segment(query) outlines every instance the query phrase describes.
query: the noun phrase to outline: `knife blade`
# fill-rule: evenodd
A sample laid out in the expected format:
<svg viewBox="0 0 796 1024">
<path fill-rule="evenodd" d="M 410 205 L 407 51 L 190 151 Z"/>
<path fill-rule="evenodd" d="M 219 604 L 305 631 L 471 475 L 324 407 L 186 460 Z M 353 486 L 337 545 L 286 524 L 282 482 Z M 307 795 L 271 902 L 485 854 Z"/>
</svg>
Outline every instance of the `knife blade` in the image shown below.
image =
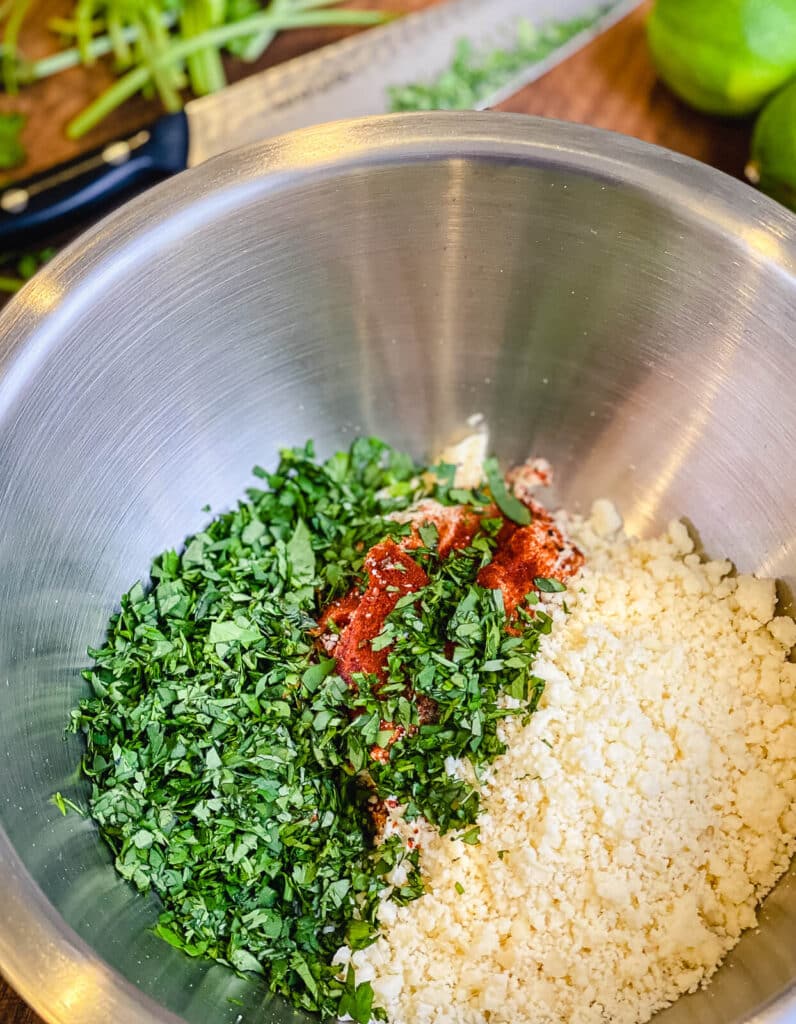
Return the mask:
<svg viewBox="0 0 796 1024">
<path fill-rule="evenodd" d="M 188 101 L 183 112 L 162 116 L 154 125 L 86 156 L 0 191 L 0 251 L 18 250 L 90 216 L 96 216 L 160 180 L 235 147 L 326 121 L 389 112 L 389 87 L 436 79 L 450 67 L 458 40 L 467 39 L 476 47 L 503 44 L 522 18 L 536 25 L 595 14 L 595 0 L 451 0 L 346 38 L 246 78 L 214 94 Z M 637 7 L 641 0 L 617 0 L 604 6 L 591 24 L 540 61 L 525 67 L 477 106 L 491 107 L 557 65 Z"/>
</svg>

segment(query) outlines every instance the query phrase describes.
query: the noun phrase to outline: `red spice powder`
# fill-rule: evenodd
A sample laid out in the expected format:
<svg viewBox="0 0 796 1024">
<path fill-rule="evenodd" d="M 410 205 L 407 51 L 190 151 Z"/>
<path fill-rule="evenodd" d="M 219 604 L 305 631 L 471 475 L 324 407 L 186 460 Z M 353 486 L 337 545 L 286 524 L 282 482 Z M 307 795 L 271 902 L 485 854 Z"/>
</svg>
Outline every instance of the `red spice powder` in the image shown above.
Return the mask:
<svg viewBox="0 0 796 1024">
<path fill-rule="evenodd" d="M 334 648 L 338 672 L 350 686 L 354 685 L 352 677 L 355 673 L 373 674 L 384 682 L 388 650 L 373 651 L 371 643 L 382 630 L 387 617 L 394 609 L 400 597 L 420 589 L 429 582 L 425 572 L 409 554 L 392 539 L 387 539 L 374 546 L 367 554 L 364 566 L 369 578 L 368 586 L 362 595 L 356 594 L 358 601 L 353 612 L 349 611 L 354 599 L 353 593 L 337 604 L 347 621 Z M 339 627 L 342 623 L 337 617 L 331 618 L 331 607 L 324 617 L 327 623 L 331 619 Z"/>
<path fill-rule="evenodd" d="M 479 513 L 468 506 L 445 506 L 436 501 L 428 499 L 420 502 L 412 509 L 401 515 L 397 521 L 411 523 L 412 531 L 408 537 L 401 539 L 401 546 L 408 549 L 413 549 L 423 545 L 418 528 L 428 523 L 433 523 L 438 532 L 437 550 L 440 558 L 444 559 L 453 550 L 468 547 L 479 530 L 482 518 L 490 518 L 498 515 L 496 507 L 490 506 Z"/>
<path fill-rule="evenodd" d="M 358 589 L 354 588 L 347 594 L 328 605 L 319 619 L 317 632 L 325 649 L 329 653 L 333 652 L 337 644 L 340 632 L 348 626 L 361 601 L 361 594 Z M 330 629 L 334 626 L 335 630 Z"/>
<path fill-rule="evenodd" d="M 530 504 L 533 518 L 529 525 L 521 527 L 507 520 L 498 535 L 498 544 L 492 561 L 479 572 L 478 583 L 485 588 L 502 590 L 506 615 L 511 618 L 528 594 L 536 590 L 534 580 L 539 577 L 552 578 L 565 582 L 574 575 L 583 564 L 585 558 L 578 549 L 568 543 L 548 512 L 535 502 Z"/>
</svg>

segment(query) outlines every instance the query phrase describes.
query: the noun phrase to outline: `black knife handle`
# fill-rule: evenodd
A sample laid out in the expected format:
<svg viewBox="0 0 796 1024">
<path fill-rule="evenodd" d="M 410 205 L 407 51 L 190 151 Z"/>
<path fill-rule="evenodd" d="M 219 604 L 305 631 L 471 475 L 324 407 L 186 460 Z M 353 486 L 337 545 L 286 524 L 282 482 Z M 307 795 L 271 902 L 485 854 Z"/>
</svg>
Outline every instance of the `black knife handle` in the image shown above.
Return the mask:
<svg viewBox="0 0 796 1024">
<path fill-rule="evenodd" d="M 0 192 L 0 252 L 18 252 L 64 229 L 78 227 L 81 221 L 104 212 L 138 192 L 186 168 L 188 153 L 188 123 L 184 112 L 163 116 L 150 127 L 29 179 L 9 185 Z"/>
</svg>

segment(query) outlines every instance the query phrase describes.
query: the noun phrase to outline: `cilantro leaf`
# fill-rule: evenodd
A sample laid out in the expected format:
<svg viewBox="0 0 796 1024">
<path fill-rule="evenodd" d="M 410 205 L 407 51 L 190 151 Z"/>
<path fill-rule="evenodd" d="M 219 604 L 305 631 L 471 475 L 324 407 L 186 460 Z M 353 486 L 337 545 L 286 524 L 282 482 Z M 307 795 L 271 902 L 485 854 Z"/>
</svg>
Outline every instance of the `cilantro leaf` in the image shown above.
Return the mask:
<svg viewBox="0 0 796 1024">
<path fill-rule="evenodd" d="M 303 519 L 299 519 L 292 535 L 287 545 L 287 553 L 292 571 L 292 581 L 297 584 L 307 584 L 313 581 L 315 574 L 315 557 L 313 552 L 311 535 L 307 526 Z"/>
<path fill-rule="evenodd" d="M 419 536 L 425 548 L 435 551 L 439 540 L 439 532 L 437 526 L 432 522 L 421 523 L 418 529 Z"/>
<path fill-rule="evenodd" d="M 239 643 L 243 645 L 248 645 L 260 639 L 261 635 L 259 631 L 249 623 L 244 620 L 239 619 L 235 621 L 213 622 L 210 628 L 209 635 L 210 642 L 214 644 L 220 644 Z"/>
<path fill-rule="evenodd" d="M 503 514 L 516 523 L 522 526 L 528 525 L 531 521 L 531 515 L 529 509 L 510 493 L 506 487 L 504 478 L 496 459 L 490 457 L 484 461 L 484 472 L 491 492 L 495 502 Z"/>
<path fill-rule="evenodd" d="M 556 593 L 565 591 L 567 589 L 565 585 L 557 579 L 544 577 L 535 577 L 534 584 L 542 593 Z"/>
</svg>

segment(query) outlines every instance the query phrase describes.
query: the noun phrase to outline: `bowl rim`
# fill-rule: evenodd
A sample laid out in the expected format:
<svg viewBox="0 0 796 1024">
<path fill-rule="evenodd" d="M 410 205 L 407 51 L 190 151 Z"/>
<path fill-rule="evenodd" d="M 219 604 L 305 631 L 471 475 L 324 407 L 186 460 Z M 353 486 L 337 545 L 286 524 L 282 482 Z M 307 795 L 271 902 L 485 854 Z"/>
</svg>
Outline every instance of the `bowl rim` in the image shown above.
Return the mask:
<svg viewBox="0 0 796 1024">
<path fill-rule="evenodd" d="M 635 139 L 595 128 L 515 114 L 459 112 L 391 115 L 335 122 L 302 130 L 226 153 L 159 185 L 110 214 L 57 255 L 14 298 L 0 315 L 0 425 L 12 411 L 37 363 L 53 348 L 69 322 L 91 303 L 93 294 L 140 259 L 151 259 L 153 246 L 163 245 L 245 203 L 322 179 L 364 168 L 455 159 L 533 164 L 584 174 L 656 199 L 662 205 L 703 223 L 747 251 L 749 257 L 792 279 L 796 297 L 796 216 L 747 185 L 694 160 Z M 0 973 L 48 1024 L 179 1024 L 184 1019 L 164 1008 L 113 969 L 64 921 L 28 872 L 0 824 L 0 892 L 4 893 L 4 924 L 0 934 Z M 785 1024 L 796 1019 L 796 981 L 754 1013 L 755 1024 Z M 72 1003 L 76 980 L 82 983 L 78 1002 Z"/>
</svg>

